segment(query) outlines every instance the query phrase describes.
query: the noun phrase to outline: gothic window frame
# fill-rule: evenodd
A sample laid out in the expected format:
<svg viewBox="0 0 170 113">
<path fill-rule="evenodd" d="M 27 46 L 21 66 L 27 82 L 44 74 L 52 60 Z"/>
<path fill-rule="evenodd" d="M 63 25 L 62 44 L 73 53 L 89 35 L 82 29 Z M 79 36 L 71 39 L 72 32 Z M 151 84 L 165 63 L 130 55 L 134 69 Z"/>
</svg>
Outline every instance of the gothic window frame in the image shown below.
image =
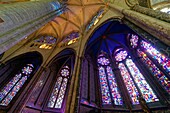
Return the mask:
<svg viewBox="0 0 170 113">
<path fill-rule="evenodd" d="M 100 90 L 99 89 L 101 97 L 100 101 L 101 99 L 101 104 L 102 106 L 108 108 L 106 107 L 112 108 L 114 106 L 117 108 L 122 108 L 125 104 L 124 102 L 124 98 L 121 90 L 122 90 L 117 81 L 118 81 L 117 77 L 116 76 L 114 71 L 113 71 L 112 60 L 105 52 L 102 52 L 102 53 L 98 55 L 97 60 L 98 76 L 99 82 L 100 86 L 99 84 Z M 103 104 L 102 95 L 102 90 L 101 86 L 100 77 L 101 76 L 99 71 L 99 67 L 100 69 L 101 67 L 105 70 L 104 71 L 106 78 L 106 84 L 108 88 L 108 92 L 110 97 L 109 96 L 110 100 L 110 103 L 107 103 Z M 120 97 L 121 98 L 116 98 L 116 100 L 114 96 L 117 94 L 114 95 L 112 92 L 114 88 L 111 89 L 111 88 L 113 84 L 110 84 L 109 80 L 110 80 L 108 76 L 109 76 L 109 72 L 107 71 L 107 67 L 110 68 L 111 68 L 112 72 L 110 73 L 114 74 L 111 76 L 113 76 L 112 81 L 115 81 L 116 88 L 117 92 Z M 104 58 L 108 60 L 109 61 L 104 64 L 99 63 L 98 59 L 100 58 Z M 118 99 L 120 100 L 120 103 L 118 104 L 114 102 Z"/>
<path fill-rule="evenodd" d="M 141 90 L 140 91 L 139 87 L 135 81 L 133 76 L 132 75 L 132 74 L 129 68 L 126 63 L 128 62 L 126 61 L 130 59 L 138 69 L 138 71 L 139 71 L 141 75 L 143 75 L 144 78 L 149 86 L 152 90 L 153 92 L 156 96 L 159 101 L 151 102 L 147 102 L 147 104 L 154 103 L 156 103 L 160 101 L 159 96 L 160 95 L 156 95 L 156 91 L 155 90 L 151 84 L 145 76 L 143 72 L 141 70 L 136 64 L 134 61 L 134 57 L 133 59 L 134 56 L 129 52 L 130 51 L 122 47 L 117 47 L 113 50 L 112 54 L 114 61 L 115 61 L 118 68 L 119 69 L 121 78 L 123 79 L 123 78 L 122 74 L 118 65 L 121 64 L 123 64 L 125 66 L 126 70 L 128 73 L 130 77 L 131 78 L 134 85 L 135 86 L 138 93 L 138 97 L 137 95 L 136 98 L 138 102 L 136 103 L 132 103 L 132 100 L 128 90 L 125 83 L 124 84 L 126 88 L 126 92 L 128 93 L 131 104 L 131 105 L 135 107 L 136 105 L 136 107 L 139 106 L 139 99 L 138 101 L 139 95 L 142 95 Z M 122 50 L 127 52 L 126 58 L 125 56 L 121 61 L 120 61 L 115 58 L 115 57 L 118 52 L 122 51 Z M 123 81 L 125 82 L 124 79 Z"/>
</svg>

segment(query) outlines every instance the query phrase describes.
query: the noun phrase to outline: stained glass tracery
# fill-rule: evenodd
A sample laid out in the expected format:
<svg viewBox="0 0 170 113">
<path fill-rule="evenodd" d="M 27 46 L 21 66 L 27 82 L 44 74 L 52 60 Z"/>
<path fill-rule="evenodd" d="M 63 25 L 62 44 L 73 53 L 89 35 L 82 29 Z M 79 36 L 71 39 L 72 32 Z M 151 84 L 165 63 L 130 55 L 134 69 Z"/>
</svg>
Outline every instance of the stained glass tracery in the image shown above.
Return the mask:
<svg viewBox="0 0 170 113">
<path fill-rule="evenodd" d="M 54 87 L 52 93 L 48 102 L 48 105 L 46 105 L 50 108 L 56 108 L 60 109 L 62 106 L 64 99 L 65 95 L 68 82 L 68 77 L 70 76 L 69 67 L 67 66 L 63 66 L 63 67 L 60 72 L 59 77 L 58 77 Z"/>
<path fill-rule="evenodd" d="M 119 61 L 118 65 L 118 69 L 119 68 L 125 84 L 130 96 L 132 100 L 132 103 L 135 104 L 139 104 L 139 102 L 137 98 L 139 95 L 141 93 L 146 102 L 154 102 L 159 101 L 159 100 L 148 83 L 147 82 L 144 77 L 139 70 L 135 64 L 129 56 L 129 58 L 125 58 L 125 63 L 120 63 L 122 56 L 121 56 L 123 52 L 120 52 L 125 50 L 123 50 L 120 51 L 119 50 L 115 56 L 115 58 L 117 62 L 118 61 Z M 116 59 L 116 58 L 120 58 L 118 59 Z"/>
<path fill-rule="evenodd" d="M 147 42 L 142 40 L 141 43 L 141 47 L 144 48 L 147 53 L 149 53 L 152 58 L 156 61 L 158 62 L 156 63 L 159 63 L 165 71 L 167 71 L 169 74 L 170 76 L 170 59 L 166 57 L 166 56 L 162 54 L 148 43 Z"/>
<path fill-rule="evenodd" d="M 112 69 L 109 65 L 110 63 L 109 59 L 106 58 L 104 54 L 100 54 L 98 60 L 97 60 L 99 65 L 100 64 L 98 69 L 99 71 L 100 84 L 102 97 L 102 104 L 106 105 L 107 104 L 112 104 L 112 99 L 114 103 L 116 105 L 123 105 L 123 101 L 119 90 L 118 87 L 115 76 L 113 73 Z M 106 66 L 108 67 L 105 67 Z"/>
<path fill-rule="evenodd" d="M 137 52 L 140 57 L 142 57 L 142 61 L 146 64 L 144 65 L 147 65 L 149 69 L 157 79 L 159 82 L 165 89 L 169 94 L 170 92 L 170 81 L 162 71 L 150 60 L 144 52 L 138 49 Z"/>
<path fill-rule="evenodd" d="M 16 74 L 4 87 L 0 92 L 0 105 L 4 106 L 8 106 L 9 104 L 21 88 L 27 80 L 28 79 L 30 75 L 33 71 L 34 66 L 32 64 L 28 64 L 24 67 L 23 68 L 22 70 L 21 68 L 21 73 Z"/>
<path fill-rule="evenodd" d="M 117 52 L 115 56 L 116 61 L 121 61 L 125 59 L 126 59 L 127 55 L 128 55 L 127 51 L 122 50 L 118 52 Z"/>
<path fill-rule="evenodd" d="M 131 34 L 130 43 L 130 44 L 132 48 L 136 48 L 138 45 L 138 41 L 139 39 L 137 35 Z"/>
</svg>

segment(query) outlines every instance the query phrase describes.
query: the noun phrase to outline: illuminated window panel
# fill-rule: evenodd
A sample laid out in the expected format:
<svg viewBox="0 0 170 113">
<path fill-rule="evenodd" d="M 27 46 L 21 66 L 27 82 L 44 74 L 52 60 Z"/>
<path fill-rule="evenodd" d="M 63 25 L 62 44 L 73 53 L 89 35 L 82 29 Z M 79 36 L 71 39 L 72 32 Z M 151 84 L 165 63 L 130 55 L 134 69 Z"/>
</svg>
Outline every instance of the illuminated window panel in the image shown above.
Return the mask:
<svg viewBox="0 0 170 113">
<path fill-rule="evenodd" d="M 121 50 L 123 51 L 118 51 L 120 52 L 116 53 L 115 57 L 116 61 L 120 61 L 124 60 L 127 56 L 128 55 L 127 51 Z"/>
<path fill-rule="evenodd" d="M 56 38 L 51 36 L 41 36 L 40 38 L 35 40 L 35 42 L 49 44 L 55 44 L 56 42 Z"/>
<path fill-rule="evenodd" d="M 147 65 L 149 69 L 152 73 L 157 79 L 161 85 L 165 88 L 165 89 L 170 95 L 170 81 L 160 70 L 147 56 L 146 54 L 138 49 L 138 51 L 137 51 L 139 56 L 142 57 L 142 61 Z"/>
<path fill-rule="evenodd" d="M 62 46 L 70 45 L 76 43 L 79 39 L 80 36 L 79 32 L 73 32 L 71 33 L 64 38 L 64 40 L 59 44 Z"/>
<path fill-rule="evenodd" d="M 130 40 L 130 44 L 132 48 L 136 48 L 138 45 L 138 41 L 139 39 L 137 35 L 132 34 Z"/>
<path fill-rule="evenodd" d="M 108 61 L 110 60 L 104 57 L 100 57 L 99 59 L 98 57 L 98 63 L 102 65 L 107 65 L 111 62 Z"/>
<path fill-rule="evenodd" d="M 64 78 L 60 91 L 56 102 L 55 108 L 61 108 L 62 106 L 62 102 L 63 102 L 66 90 L 68 79 L 66 78 Z"/>
<path fill-rule="evenodd" d="M 106 75 L 105 70 L 103 67 L 100 67 L 98 68 L 99 72 L 100 83 L 102 98 L 102 103 L 105 104 L 111 104 L 111 99 L 109 91 L 109 87 L 108 87 Z"/>
<path fill-rule="evenodd" d="M 162 68 L 168 72 L 170 75 L 170 59 L 166 57 L 166 56 L 162 54 L 153 47 L 148 43 L 144 41 L 141 41 L 141 47 L 145 49 L 150 55 L 151 57 L 157 61 L 157 63 L 159 63 L 162 67 Z"/>
<path fill-rule="evenodd" d="M 146 81 L 142 74 L 141 74 L 139 70 L 136 66 L 131 59 L 126 59 L 126 64 L 129 69 L 131 74 L 133 78 L 140 90 L 142 94 L 142 95 L 146 102 L 152 102 L 159 101 L 159 100 L 155 94 L 152 89 Z"/>
<path fill-rule="evenodd" d="M 103 16 L 104 12 L 103 8 L 102 10 L 101 10 L 96 14 L 88 25 L 87 24 L 86 31 L 87 31 L 94 25 L 96 25 L 99 21 L 99 19 Z"/>
<path fill-rule="evenodd" d="M 123 63 L 119 63 L 118 65 L 118 69 L 119 68 L 124 82 L 129 94 L 132 101 L 132 104 L 136 105 L 134 104 L 139 104 L 139 102 L 137 98 L 139 94 L 139 93 L 131 77 L 130 76 L 129 72 L 128 71 Z"/>
<path fill-rule="evenodd" d="M 115 77 L 115 75 L 114 75 L 111 67 L 109 66 L 107 66 L 107 71 L 109 84 L 112 96 L 113 101 L 114 99 L 114 104 L 117 105 L 123 105 L 123 101 L 119 91 Z"/>
<path fill-rule="evenodd" d="M 69 67 L 67 66 L 63 66 L 59 74 L 59 77 L 58 77 L 56 82 L 52 93 L 48 102 L 48 105 L 46 105 L 50 108 L 62 108 L 62 106 L 64 99 L 66 91 L 67 84 L 68 82 L 68 78 L 70 74 L 69 69 Z"/>
<path fill-rule="evenodd" d="M 69 70 L 67 69 L 62 69 L 61 71 L 61 75 L 65 77 L 67 77 L 69 74 Z"/>
<path fill-rule="evenodd" d="M 58 92 L 59 92 L 62 80 L 62 77 L 60 77 L 58 78 L 52 93 L 49 100 L 48 105 L 48 107 L 53 108 L 54 108 L 56 99 L 57 99 Z"/>
<path fill-rule="evenodd" d="M 9 104 L 21 88 L 24 84 L 27 79 L 28 79 L 30 73 L 31 74 L 33 70 L 33 65 L 31 64 L 27 64 L 27 66 L 25 66 L 22 70 L 21 68 L 22 72 L 23 73 L 16 74 L 8 83 L 8 85 L 7 83 L 5 87 L 4 85 L 4 87 L 0 92 L 0 105 L 4 106 L 8 106 Z"/>
</svg>

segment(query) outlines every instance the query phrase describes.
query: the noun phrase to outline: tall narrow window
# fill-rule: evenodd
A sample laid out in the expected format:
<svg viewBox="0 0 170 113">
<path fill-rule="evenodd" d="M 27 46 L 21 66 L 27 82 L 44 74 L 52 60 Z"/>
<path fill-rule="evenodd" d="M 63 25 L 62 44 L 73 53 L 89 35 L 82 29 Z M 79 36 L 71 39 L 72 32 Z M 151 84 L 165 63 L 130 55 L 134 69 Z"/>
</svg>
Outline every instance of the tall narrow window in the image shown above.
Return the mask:
<svg viewBox="0 0 170 113">
<path fill-rule="evenodd" d="M 137 35 L 133 35 L 133 33 L 130 38 L 130 44 L 132 48 L 137 48 L 136 51 L 139 57 L 140 55 L 141 59 L 148 68 L 152 74 L 158 81 L 169 94 L 170 94 L 170 82 L 169 82 L 170 80 L 166 74 L 166 73 L 163 72 L 162 69 L 166 71 L 166 72 L 170 73 L 170 59 L 166 57 L 166 56 L 162 54 L 148 43 L 145 41 L 141 40 L 139 44 L 139 37 Z M 153 62 L 154 60 L 156 63 L 156 64 Z M 159 67 L 159 66 L 163 68 L 161 69 Z M 135 41 L 136 43 L 136 44 L 134 43 Z M 149 57 L 150 55 L 150 59 Z"/>
<path fill-rule="evenodd" d="M 24 84 L 28 79 L 33 71 L 34 67 L 33 64 L 28 64 L 22 68 L 19 72 L 20 73 L 15 74 L 15 76 L 4 86 L 0 92 L 0 105 L 4 106 L 8 106 L 9 104 L 19 91 L 22 87 Z"/>
<path fill-rule="evenodd" d="M 144 77 L 141 73 L 137 67 L 134 63 L 130 56 L 128 55 L 127 51 L 126 51 L 122 48 L 123 49 L 118 49 L 116 50 L 114 55 L 115 59 L 116 60 L 118 64 L 118 68 L 119 68 L 123 79 L 128 92 L 131 98 L 132 102 L 132 104 L 139 104 L 139 102 L 137 98 L 139 95 L 140 94 L 142 95 L 146 102 L 152 102 L 159 101 L 159 100 L 148 83 L 147 82 Z"/>
<path fill-rule="evenodd" d="M 51 108 L 62 108 L 62 106 L 66 92 L 66 88 L 67 88 L 68 81 L 70 74 L 70 68 L 67 66 L 63 66 L 65 67 L 61 67 L 63 68 L 61 69 L 57 78 L 57 80 L 53 89 L 52 93 L 48 102 L 48 107 Z"/>
<path fill-rule="evenodd" d="M 113 73 L 109 59 L 106 58 L 104 54 L 100 54 L 102 55 L 99 55 L 98 60 L 98 67 L 99 73 L 100 83 L 102 98 L 102 102 L 104 105 L 108 104 L 112 104 L 112 100 L 114 103 L 114 105 L 123 105 L 123 101 L 119 90 L 117 84 L 115 76 Z"/>
</svg>

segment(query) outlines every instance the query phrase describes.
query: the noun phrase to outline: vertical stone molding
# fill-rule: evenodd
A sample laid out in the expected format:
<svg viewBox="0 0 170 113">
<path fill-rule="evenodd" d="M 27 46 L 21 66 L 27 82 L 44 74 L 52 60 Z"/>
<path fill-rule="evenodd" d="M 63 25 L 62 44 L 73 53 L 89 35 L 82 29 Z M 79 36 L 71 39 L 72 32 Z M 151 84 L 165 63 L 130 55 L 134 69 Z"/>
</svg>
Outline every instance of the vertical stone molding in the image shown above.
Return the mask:
<svg viewBox="0 0 170 113">
<path fill-rule="evenodd" d="M 170 22 L 170 15 L 166 13 L 164 13 L 158 10 L 155 10 L 147 8 L 137 5 L 136 5 L 131 9 L 133 10 L 140 13 L 153 17 L 161 20 L 166 22 Z"/>
<path fill-rule="evenodd" d="M 0 17 L 3 21 L 4 22 L 0 23 L 0 49 L 1 47 L 0 53 L 1 53 L 7 50 L 21 40 L 39 28 L 51 20 L 55 17 L 63 13 L 64 7 L 65 6 L 56 0 L 42 0 L 37 2 L 36 1 L 22 2 L 10 4 L 1 4 L 0 9 Z"/>
</svg>

